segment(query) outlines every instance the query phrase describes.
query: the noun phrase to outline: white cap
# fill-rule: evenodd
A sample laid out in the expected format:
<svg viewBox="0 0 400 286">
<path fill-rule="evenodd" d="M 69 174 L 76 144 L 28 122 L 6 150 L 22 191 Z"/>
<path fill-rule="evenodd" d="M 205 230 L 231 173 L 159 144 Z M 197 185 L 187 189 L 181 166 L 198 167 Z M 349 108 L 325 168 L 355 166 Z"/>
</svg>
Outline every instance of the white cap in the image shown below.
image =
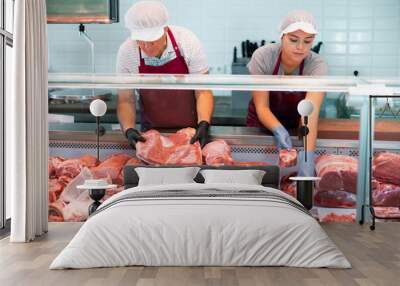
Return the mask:
<svg viewBox="0 0 400 286">
<path fill-rule="evenodd" d="M 302 10 L 296 10 L 291 12 L 283 19 L 279 28 L 280 34 L 280 39 L 285 34 L 300 30 L 310 34 L 317 34 L 316 24 L 314 18 L 312 14 L 306 11 Z"/>
<path fill-rule="evenodd" d="M 130 7 L 130 8 L 125 15 L 125 25 L 131 32 L 131 39 L 135 40 L 146 41 L 153 41 L 157 40 L 163 36 L 164 32 L 164 28 L 166 27 L 168 20 L 168 13 L 166 8 L 161 2 L 157 1 L 139 1 Z"/>
</svg>

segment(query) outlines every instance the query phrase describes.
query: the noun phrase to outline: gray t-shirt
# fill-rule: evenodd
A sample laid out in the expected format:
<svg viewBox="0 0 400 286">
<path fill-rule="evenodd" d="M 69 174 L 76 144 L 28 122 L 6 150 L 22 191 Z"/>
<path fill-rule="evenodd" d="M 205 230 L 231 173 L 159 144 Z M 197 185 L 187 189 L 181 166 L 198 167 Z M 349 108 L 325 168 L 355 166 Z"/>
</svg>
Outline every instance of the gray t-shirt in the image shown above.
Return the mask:
<svg viewBox="0 0 400 286">
<path fill-rule="evenodd" d="M 275 65 L 279 56 L 281 49 L 281 45 L 276 43 L 263 46 L 256 50 L 247 66 L 250 74 L 255 75 L 272 75 L 274 70 Z M 310 50 L 310 54 L 306 57 L 304 65 L 303 75 L 308 76 L 323 76 L 328 74 L 328 66 L 320 55 Z M 278 74 L 283 76 L 284 72 L 281 64 Z M 299 75 L 299 67 L 293 73 L 293 75 Z"/>
</svg>

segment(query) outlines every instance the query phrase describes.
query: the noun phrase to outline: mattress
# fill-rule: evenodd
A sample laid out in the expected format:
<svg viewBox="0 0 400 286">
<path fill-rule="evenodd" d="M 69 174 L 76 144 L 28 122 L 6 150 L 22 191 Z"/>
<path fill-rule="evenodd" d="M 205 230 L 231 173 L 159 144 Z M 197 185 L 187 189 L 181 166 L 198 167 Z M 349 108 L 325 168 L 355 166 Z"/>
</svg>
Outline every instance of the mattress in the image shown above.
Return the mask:
<svg viewBox="0 0 400 286">
<path fill-rule="evenodd" d="M 300 203 L 290 196 L 276 189 L 255 185 L 225 184 L 202 184 L 194 183 L 156 186 L 143 186 L 127 189 L 105 201 L 81 228 L 72 240 L 50 265 L 50 269 L 112 267 L 140 265 L 149 266 L 277 266 L 351 268 L 350 264 L 342 253 L 331 240 L 317 222 Z"/>
</svg>

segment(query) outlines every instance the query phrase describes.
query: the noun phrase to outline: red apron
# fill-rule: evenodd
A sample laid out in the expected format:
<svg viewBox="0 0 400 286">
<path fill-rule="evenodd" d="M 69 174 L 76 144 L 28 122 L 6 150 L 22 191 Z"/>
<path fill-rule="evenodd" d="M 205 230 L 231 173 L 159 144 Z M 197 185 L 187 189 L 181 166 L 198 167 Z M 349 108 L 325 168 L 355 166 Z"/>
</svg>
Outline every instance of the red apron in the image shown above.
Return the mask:
<svg viewBox="0 0 400 286">
<path fill-rule="evenodd" d="M 153 128 L 172 128 L 195 127 L 197 124 L 197 118 L 195 92 L 192 90 L 156 90 L 142 89 L 138 91 L 140 96 L 141 122 L 142 130 L 147 130 Z M 189 70 L 185 61 L 180 52 L 174 37 L 170 29 L 166 29 L 176 54 L 175 59 L 161 66 L 148 66 L 142 57 L 140 47 L 139 50 L 140 63 L 139 70 L 139 74 L 189 74 Z"/>
<path fill-rule="evenodd" d="M 299 92 L 277 91 L 269 91 L 269 106 L 271 111 L 277 118 L 285 128 L 290 129 L 299 127 L 300 119 L 300 115 L 298 114 L 297 107 L 298 103 L 305 98 L 307 92 Z M 248 109 L 248 113 L 246 123 L 248 127 L 258 127 L 265 128 L 261 122 L 259 121 L 253 99 L 249 103 Z M 273 75 L 278 75 L 279 69 L 281 62 L 281 52 L 274 67 Z M 300 76 L 303 75 L 304 65 L 304 59 L 300 66 L 299 73 Z"/>
</svg>

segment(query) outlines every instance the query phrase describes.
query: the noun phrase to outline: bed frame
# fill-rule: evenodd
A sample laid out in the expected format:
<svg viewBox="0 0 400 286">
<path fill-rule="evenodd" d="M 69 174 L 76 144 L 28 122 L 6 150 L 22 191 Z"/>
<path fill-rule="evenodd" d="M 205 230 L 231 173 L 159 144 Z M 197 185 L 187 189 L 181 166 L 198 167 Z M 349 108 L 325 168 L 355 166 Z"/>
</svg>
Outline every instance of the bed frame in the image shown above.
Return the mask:
<svg viewBox="0 0 400 286">
<path fill-rule="evenodd" d="M 262 186 L 269 187 L 279 189 L 279 167 L 274 165 L 264 166 L 250 166 L 246 167 L 242 166 L 217 166 L 219 167 L 211 166 L 204 165 L 199 167 L 203 170 L 208 169 L 233 170 L 262 170 L 266 172 L 262 180 Z M 138 186 L 139 179 L 138 175 L 135 170 L 136 167 L 161 168 L 181 168 L 184 166 L 125 166 L 124 169 L 124 175 L 125 189 L 126 189 Z M 199 172 L 194 180 L 198 183 L 204 183 L 204 178 Z"/>
</svg>

